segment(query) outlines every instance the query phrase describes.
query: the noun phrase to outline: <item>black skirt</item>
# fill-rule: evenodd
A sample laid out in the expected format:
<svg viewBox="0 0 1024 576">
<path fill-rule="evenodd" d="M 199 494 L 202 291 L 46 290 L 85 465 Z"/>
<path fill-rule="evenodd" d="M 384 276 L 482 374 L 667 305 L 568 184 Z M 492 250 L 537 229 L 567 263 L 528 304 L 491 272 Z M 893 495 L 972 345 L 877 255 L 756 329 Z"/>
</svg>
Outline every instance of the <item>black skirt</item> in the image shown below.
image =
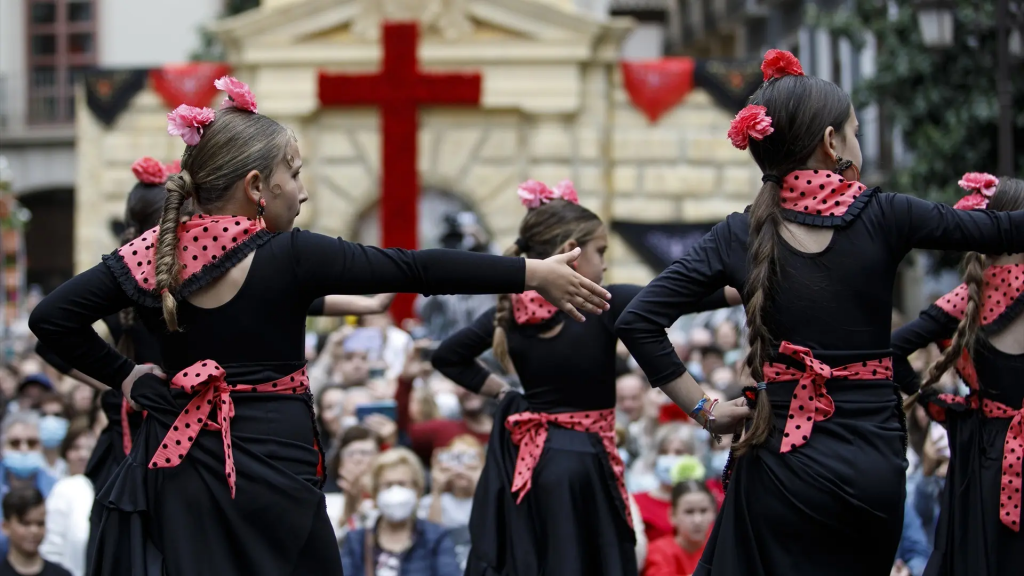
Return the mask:
<svg viewBox="0 0 1024 576">
<path fill-rule="evenodd" d="M 767 389 L 775 417 L 776 431 L 764 446 L 735 459 L 726 496 L 694 576 L 883 576 L 889 574 L 901 536 L 905 496 L 905 427 L 897 389 L 891 381 L 852 381 L 832 380 L 825 383 L 836 409 L 829 419 L 814 423 L 808 442 L 787 453 L 780 453 L 781 439 L 796 382 L 770 384 Z"/>
<path fill-rule="evenodd" d="M 225 475 L 225 459 L 220 432 L 203 429 L 180 465 L 172 468 L 147 469 L 148 462 L 191 397 L 154 376 L 144 376 L 136 382 L 132 397 L 149 412 L 134 440 L 133 449 L 97 497 L 96 506 L 102 508 L 96 552 L 88 572 L 95 576 L 197 576 L 250 575 L 255 576 L 342 575 L 340 554 L 326 510 L 317 470 L 320 456 L 316 448 L 309 394 L 234 393 L 235 415 L 231 424 L 231 441 L 237 475 L 236 498 L 232 499 Z M 263 383 L 280 377 L 264 373 L 231 379 L 240 383 Z M 225 366 L 230 375 L 241 371 Z"/>
<path fill-rule="evenodd" d="M 518 505 L 511 489 L 518 450 L 504 424 L 509 416 L 530 409 L 522 394 L 510 392 L 499 405 L 489 443 L 485 466 L 474 497 L 470 526 L 472 547 L 467 561 L 466 576 L 627 576 L 639 573 L 635 553 L 635 535 L 626 518 L 626 508 L 616 484 L 616 479 L 599 436 L 551 425 L 543 452 L 533 472 L 532 487 Z"/>
<path fill-rule="evenodd" d="M 1003 450 L 1010 419 L 989 419 L 977 410 L 962 405 L 942 402 L 935 397 L 928 400 L 944 409 L 951 454 L 941 501 L 941 510 L 937 526 L 933 552 L 925 572 L 925 576 L 1006 576 L 1020 574 L 1024 566 L 1024 532 L 1014 532 L 1000 521 L 999 512 Z"/>
</svg>

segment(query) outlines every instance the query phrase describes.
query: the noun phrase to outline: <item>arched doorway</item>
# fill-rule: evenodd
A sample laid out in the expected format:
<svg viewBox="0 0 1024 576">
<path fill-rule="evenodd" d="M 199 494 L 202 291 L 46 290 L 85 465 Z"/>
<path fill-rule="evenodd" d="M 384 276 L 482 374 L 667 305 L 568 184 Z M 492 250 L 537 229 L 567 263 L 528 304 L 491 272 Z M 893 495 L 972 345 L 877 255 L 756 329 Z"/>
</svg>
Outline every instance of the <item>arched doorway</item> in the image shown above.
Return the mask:
<svg viewBox="0 0 1024 576">
<path fill-rule="evenodd" d="M 28 285 L 39 285 L 44 293 L 48 293 L 73 276 L 74 271 L 73 256 L 74 218 L 74 192 L 70 189 L 53 189 L 23 194 L 18 197 L 18 202 L 31 213 L 31 220 L 27 223 L 25 231 L 25 245 L 27 265 L 26 280 Z"/>
<path fill-rule="evenodd" d="M 419 248 L 460 248 L 467 249 L 471 246 L 461 244 L 455 237 L 462 230 L 470 229 L 475 226 L 480 229 L 483 242 L 490 245 L 491 235 L 486 225 L 472 207 L 457 195 L 439 189 L 425 188 L 420 192 L 418 216 L 418 240 Z M 354 232 L 354 241 L 369 245 L 380 245 L 380 225 L 379 204 L 375 203 L 360 216 Z"/>
</svg>

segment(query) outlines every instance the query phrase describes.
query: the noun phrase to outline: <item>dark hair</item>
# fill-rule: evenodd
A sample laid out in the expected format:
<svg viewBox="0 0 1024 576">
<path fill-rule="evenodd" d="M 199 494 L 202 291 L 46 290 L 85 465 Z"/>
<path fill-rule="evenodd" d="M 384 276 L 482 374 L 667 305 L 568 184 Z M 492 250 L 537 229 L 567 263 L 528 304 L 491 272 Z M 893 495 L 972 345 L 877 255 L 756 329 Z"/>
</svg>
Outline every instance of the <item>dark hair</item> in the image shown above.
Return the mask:
<svg viewBox="0 0 1024 576">
<path fill-rule="evenodd" d="M 92 430 L 87 421 L 80 419 L 76 419 L 70 426 L 66 435 L 60 446 L 60 454 L 61 458 L 67 459 L 67 455 L 79 438 L 87 434 L 91 434 Z"/>
<path fill-rule="evenodd" d="M 699 349 L 702 358 L 708 355 L 717 355 L 724 358 L 724 353 L 720 347 L 716 345 L 712 344 L 710 345 L 704 346 Z M 705 375 L 706 378 L 709 375 Z"/>
<path fill-rule="evenodd" d="M 517 241 L 503 253 L 507 256 L 524 256 L 530 258 L 544 259 L 553 256 L 564 245 L 571 240 L 581 247 L 594 238 L 603 226 L 601 219 L 594 213 L 581 205 L 559 199 L 556 199 L 528 211 L 521 224 Z M 512 366 L 509 357 L 506 330 L 509 324 L 512 307 L 510 294 L 501 294 L 498 299 L 494 321 L 495 327 L 492 344 L 492 349 L 495 357 L 507 371 L 512 371 Z"/>
<path fill-rule="evenodd" d="M 41 411 L 43 404 L 58 403 L 61 405 L 62 412 L 59 416 L 67 418 L 71 411 L 65 397 L 55 392 L 46 392 L 40 399 L 38 403 L 38 407 Z"/>
<path fill-rule="evenodd" d="M 19 521 L 33 509 L 45 505 L 45 499 L 39 490 L 34 487 L 13 489 L 3 497 L 2 504 L 3 517 L 8 520 L 14 519 Z"/>
<path fill-rule="evenodd" d="M 783 178 L 792 172 L 806 167 L 829 127 L 840 133 L 851 115 L 852 104 L 849 95 L 834 83 L 812 76 L 786 76 L 766 82 L 750 99 L 750 103 L 764 106 L 772 120 L 773 133 L 759 141 L 751 139 L 748 145 L 751 155 L 764 174 Z M 763 366 L 774 356 L 773 339 L 765 322 L 778 270 L 778 248 L 782 217 L 780 202 L 781 185 L 767 180 L 762 186 L 749 213 L 748 270 L 745 287 L 745 307 L 750 349 L 746 362 L 753 378 L 763 382 Z M 764 443 L 774 426 L 770 403 L 764 390 L 756 392 L 757 399 L 751 425 L 745 438 L 733 446 L 735 454 L 743 454 L 748 448 Z"/>
<path fill-rule="evenodd" d="M 964 281 L 968 289 L 967 303 L 961 320 L 952 338 L 951 345 L 946 349 L 938 362 L 931 369 L 921 388 L 933 385 L 948 371 L 955 365 L 965 352 L 972 354 L 980 334 L 982 307 L 982 295 L 984 283 L 984 273 L 988 266 L 989 257 L 976 252 L 968 252 L 962 262 Z M 1008 177 L 1001 177 L 995 194 L 991 197 L 987 209 L 993 211 L 1003 212 L 1024 210 L 1024 181 Z"/>
<path fill-rule="evenodd" d="M 326 434 L 328 432 L 324 425 L 322 408 L 323 396 L 328 392 L 334 390 L 339 390 L 344 392 L 344 388 L 338 384 L 331 384 L 321 388 L 317 392 L 315 398 L 316 425 L 321 432 Z"/>
<path fill-rule="evenodd" d="M 371 430 L 361 425 L 357 425 L 349 428 L 342 432 L 331 452 L 327 460 L 327 473 L 328 477 L 337 480 L 337 472 L 341 464 L 342 458 L 342 451 L 349 445 L 355 442 L 365 440 L 373 440 L 377 446 L 379 451 L 382 447 L 382 443 L 380 438 Z"/>
<path fill-rule="evenodd" d="M 677 507 L 680 499 L 684 496 L 691 493 L 701 493 L 706 495 L 710 498 L 713 505 L 717 506 L 717 501 L 704 482 L 692 479 L 682 481 L 675 484 L 672 489 L 671 498 L 672 508 L 674 511 Z"/>
<path fill-rule="evenodd" d="M 169 331 L 178 331 L 174 293 L 181 281 L 176 253 L 178 245 L 177 226 L 183 219 L 182 208 L 187 200 L 207 208 L 215 207 L 224 202 L 231 188 L 252 170 L 257 170 L 263 179 L 268 180 L 272 177 L 275 164 L 285 155 L 287 144 L 295 138 L 285 127 L 269 117 L 234 108 L 217 110 L 216 119 L 204 129 L 200 142 L 193 146 L 186 146 L 182 159 L 181 171 L 169 177 L 165 185 L 167 192 L 159 227 L 156 269 L 156 290 L 162 294 L 163 314 Z"/>
<path fill-rule="evenodd" d="M 121 245 L 124 246 L 145 232 L 155 227 L 159 224 L 161 214 L 167 195 L 165 186 L 138 182 L 129 193 L 126 204 L 124 220 L 125 228 L 121 236 Z M 134 308 L 130 307 L 121 311 L 119 317 L 122 333 L 117 343 L 117 350 L 130 359 L 134 359 L 134 343 L 130 334 L 130 328 L 135 324 L 135 317 Z"/>
</svg>

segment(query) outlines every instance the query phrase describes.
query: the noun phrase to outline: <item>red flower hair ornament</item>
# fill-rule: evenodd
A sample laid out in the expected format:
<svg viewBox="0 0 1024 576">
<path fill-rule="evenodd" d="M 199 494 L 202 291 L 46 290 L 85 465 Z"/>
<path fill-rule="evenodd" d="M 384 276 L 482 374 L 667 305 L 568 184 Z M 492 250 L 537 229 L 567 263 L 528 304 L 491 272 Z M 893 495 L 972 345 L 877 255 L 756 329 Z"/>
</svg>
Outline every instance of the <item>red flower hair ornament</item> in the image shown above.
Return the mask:
<svg viewBox="0 0 1024 576">
<path fill-rule="evenodd" d="M 167 178 L 168 174 L 163 164 L 153 158 L 147 156 L 137 160 L 132 164 L 131 169 L 135 176 L 141 183 L 153 185 L 160 185 L 164 184 Z"/>
<path fill-rule="evenodd" d="M 958 185 L 971 193 L 961 199 L 954 207 L 956 209 L 965 210 L 986 209 L 990 198 L 995 194 L 999 183 L 999 179 L 991 174 L 973 172 L 964 174 Z"/>
<path fill-rule="evenodd" d="M 560 199 L 575 204 L 579 204 L 579 198 L 572 182 L 568 180 L 564 180 L 554 187 L 553 189 L 542 183 L 534 180 L 528 180 L 520 185 L 517 191 L 523 205 L 529 209 L 536 208 L 553 200 Z"/>
<path fill-rule="evenodd" d="M 759 141 L 773 133 L 774 129 L 771 125 L 772 119 L 766 115 L 767 109 L 763 106 L 751 104 L 747 106 L 738 113 L 731 123 L 728 136 L 734 147 L 743 150 L 747 149 L 751 138 Z"/>
<path fill-rule="evenodd" d="M 785 76 L 804 76 L 805 74 L 799 61 L 791 52 L 782 50 L 772 49 L 766 52 L 761 68 L 764 81 Z"/>
<path fill-rule="evenodd" d="M 176 159 L 171 162 L 164 165 L 165 170 L 168 176 L 175 174 L 181 173 L 181 159 Z"/>
</svg>

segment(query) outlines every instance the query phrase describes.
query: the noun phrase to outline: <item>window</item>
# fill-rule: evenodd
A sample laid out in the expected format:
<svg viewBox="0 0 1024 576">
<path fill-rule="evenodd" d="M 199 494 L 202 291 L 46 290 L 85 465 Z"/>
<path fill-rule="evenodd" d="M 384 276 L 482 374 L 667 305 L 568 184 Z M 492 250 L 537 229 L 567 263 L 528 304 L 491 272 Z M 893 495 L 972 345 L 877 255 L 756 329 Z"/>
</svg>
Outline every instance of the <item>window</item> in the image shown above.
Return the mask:
<svg viewBox="0 0 1024 576">
<path fill-rule="evenodd" d="M 96 0 L 21 0 L 25 5 L 27 32 L 27 63 L 29 72 L 28 101 L 29 120 L 31 124 L 53 125 L 68 124 L 74 120 L 75 98 L 74 86 L 84 73 L 96 64 Z"/>
<path fill-rule="evenodd" d="M 92 20 L 92 2 L 74 1 L 72 2 L 68 2 L 67 7 L 68 14 L 67 18 L 68 22 L 88 22 Z"/>
</svg>

